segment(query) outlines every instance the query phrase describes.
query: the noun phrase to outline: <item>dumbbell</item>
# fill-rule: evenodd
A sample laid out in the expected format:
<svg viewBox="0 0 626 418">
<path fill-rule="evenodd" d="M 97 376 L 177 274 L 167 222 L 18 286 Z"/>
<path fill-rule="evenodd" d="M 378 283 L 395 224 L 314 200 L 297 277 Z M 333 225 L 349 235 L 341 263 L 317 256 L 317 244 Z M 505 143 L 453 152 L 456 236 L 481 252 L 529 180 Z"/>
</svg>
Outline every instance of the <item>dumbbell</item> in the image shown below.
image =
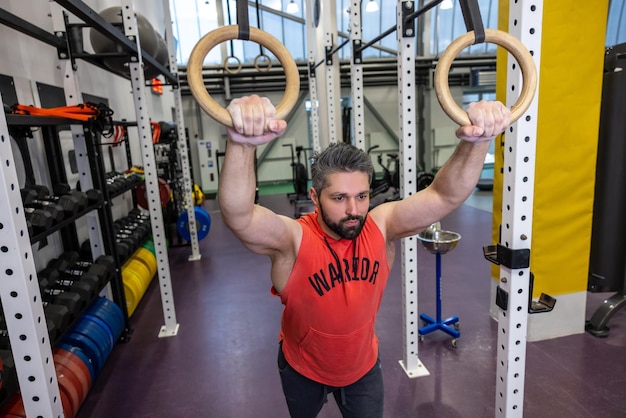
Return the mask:
<svg viewBox="0 0 626 418">
<path fill-rule="evenodd" d="M 86 208 L 90 203 L 85 192 L 80 191 L 76 190 L 72 190 L 71 185 L 64 183 L 58 183 L 53 186 L 53 191 L 54 195 L 60 197 L 64 196 L 68 196 L 73 199 L 76 203 L 77 207 L 77 212 Z"/>
<path fill-rule="evenodd" d="M 125 240 L 121 240 L 116 237 L 116 251 L 119 258 L 120 262 L 123 262 L 131 256 L 133 244 L 129 241 Z M 80 251 L 80 257 L 84 259 L 88 259 L 92 258 L 91 247 L 90 241 L 87 239 L 81 244 Z"/>
<path fill-rule="evenodd" d="M 24 207 L 27 223 L 31 225 L 33 232 L 37 233 L 52 227 L 55 221 L 54 217 L 55 213 L 51 213 L 48 209 L 39 209 Z"/>
<path fill-rule="evenodd" d="M 99 203 L 103 200 L 103 195 L 101 190 L 95 189 L 91 189 L 84 192 L 86 196 L 89 205 L 91 205 Z"/>
<path fill-rule="evenodd" d="M 87 273 L 95 276 L 99 278 L 99 285 L 103 286 L 113 278 L 116 272 L 116 266 L 114 258 L 109 255 L 101 255 L 94 261 L 81 260 L 79 252 L 73 251 L 69 251 L 62 254 L 48 263 L 47 267 L 55 268 L 60 271 L 72 275 L 81 275 Z"/>
<path fill-rule="evenodd" d="M 133 218 L 149 221 L 150 219 L 149 215 L 145 212 L 138 208 L 132 208 L 128 213 L 128 217 Z"/>
<path fill-rule="evenodd" d="M 68 306 L 44 301 L 43 305 L 47 328 L 50 340 L 54 342 L 67 328 L 73 319 L 74 319 Z"/>
<path fill-rule="evenodd" d="M 118 219 L 114 224 L 114 229 L 117 234 L 123 234 L 129 236 L 135 237 L 137 240 L 137 245 L 143 242 L 149 236 L 151 229 L 149 224 L 142 223 L 138 223 L 126 218 Z"/>
<path fill-rule="evenodd" d="M 72 275 L 59 271 L 52 267 L 46 267 L 38 273 L 39 280 L 42 293 L 49 297 L 51 301 L 61 304 L 61 299 L 71 304 L 69 307 L 72 312 L 76 313 L 81 311 L 91 299 L 95 296 L 99 289 L 99 278 L 92 274 L 80 274 Z"/>
<path fill-rule="evenodd" d="M 106 178 L 106 186 L 109 193 L 113 194 L 117 194 L 122 192 L 128 189 L 132 184 L 126 178 L 123 174 L 116 172 L 107 173 Z"/>
<path fill-rule="evenodd" d="M 53 219 L 53 222 L 60 222 L 67 217 L 75 216 L 78 212 L 79 207 L 77 202 L 69 196 L 54 197 L 48 196 L 41 198 L 35 190 L 26 188 L 21 190 L 21 194 L 24 206 L 39 209 L 47 210 Z"/>
<path fill-rule="evenodd" d="M 138 236 L 123 234 L 116 234 L 116 248 L 121 262 L 126 261 L 138 247 L 141 242 Z"/>
</svg>

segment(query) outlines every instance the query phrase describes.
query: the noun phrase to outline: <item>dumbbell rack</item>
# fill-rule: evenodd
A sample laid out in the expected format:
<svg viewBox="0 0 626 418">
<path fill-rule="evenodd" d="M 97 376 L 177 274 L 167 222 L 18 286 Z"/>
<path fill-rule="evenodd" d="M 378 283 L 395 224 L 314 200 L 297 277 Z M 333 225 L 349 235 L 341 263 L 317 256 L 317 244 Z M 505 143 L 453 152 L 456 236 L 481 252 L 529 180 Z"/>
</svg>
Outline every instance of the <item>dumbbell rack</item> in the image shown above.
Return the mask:
<svg viewBox="0 0 626 418">
<path fill-rule="evenodd" d="M 11 210 L 0 210 L 0 249 L 3 259 L 3 268 L 0 286 L 0 295 L 7 320 L 7 328 L 11 337 L 11 345 L 25 409 L 28 416 L 59 417 L 63 413 L 60 394 L 52 359 L 39 287 L 37 282 L 31 244 L 43 240 L 53 232 L 60 232 L 64 246 L 77 248 L 75 228 L 71 219 L 61 222 L 49 231 L 29 238 L 9 137 L 7 119 L 4 114 L 0 118 L 0 201 L 7 203 Z M 50 4 L 54 35 L 39 37 L 47 34 L 23 21 L 24 33 L 43 40 L 57 48 L 67 104 L 76 104 L 81 96 L 76 77 L 76 58 L 82 58 L 104 69 L 95 57 L 82 57 L 71 49 L 74 45 L 69 38 L 72 31 L 67 20 L 65 9 L 93 27 L 110 35 L 131 55 L 130 76 L 138 123 L 137 127 L 141 143 L 144 161 L 154 161 L 153 149 L 150 145 L 150 119 L 147 113 L 143 69 L 144 60 L 163 74 L 174 86 L 178 86 L 178 78 L 139 48 L 133 0 L 121 0 L 123 13 L 130 16 L 123 34 L 111 25 L 99 18 L 98 14 L 79 0 L 56 0 Z M 104 202 L 76 215 L 86 217 L 91 242 L 96 244 L 92 249 L 93 259 L 105 253 L 116 254 L 111 235 L 102 232 L 111 230 L 112 218 L 103 180 L 100 151 L 94 145 L 91 131 L 75 121 L 47 120 L 29 120 L 30 125 L 52 126 L 63 122 L 70 127 L 79 168 L 81 188 L 85 190 L 96 187 L 103 191 Z M 165 324 L 158 336 L 175 336 L 178 329 L 173 302 L 165 242 L 162 238 L 155 240 Z M 183 173 L 189 173 L 189 160 L 187 156 L 180 93 L 178 89 L 174 89 Z M 150 214 L 155 237 L 162 237 L 162 216 L 159 206 L 151 205 Z M 156 189 L 156 175 L 153 169 L 147 169 L 146 176 L 148 195 L 153 196 Z M 188 207 L 193 208 L 192 188 L 190 177 L 186 174 L 184 189 Z M 115 299 L 124 301 L 124 292 L 120 285 L 121 279 L 117 277 L 111 282 Z M 165 19 L 169 25 L 168 50 L 173 51 L 168 1 L 164 1 Z M 191 210 L 189 217 L 190 233 L 196 237 L 194 214 Z M 199 258 L 197 239 L 192 241 L 193 255 L 190 260 Z M 175 55 L 170 53 L 170 68 L 176 69 Z M 11 124 L 22 123 L 10 116 Z M 51 43 L 52 37 L 61 41 Z M 94 161 L 96 172 L 91 173 Z M 60 154 L 54 161 L 62 161 Z M 120 303 L 120 307 L 125 309 L 126 303 Z M 51 170 L 57 169 L 52 163 Z"/>
<path fill-rule="evenodd" d="M 24 399 L 31 399 L 33 395 L 45 400 L 44 392 L 52 399 L 59 399 L 58 388 L 44 382 L 54 382 L 55 371 L 49 368 L 51 363 L 43 361 L 40 372 L 21 372 L 33 368 L 33 362 L 50 358 L 50 347 L 56 341 L 50 341 L 43 310 L 42 297 L 37 278 L 31 246 L 44 241 L 58 231 L 64 248 L 79 248 L 75 224 L 76 220 L 83 217 L 93 217 L 97 228 L 92 233 L 101 245 L 101 252 L 117 257 L 112 232 L 112 219 L 102 173 L 103 162 L 95 146 L 88 124 L 80 127 L 87 137 L 87 154 L 90 160 L 91 177 L 95 180 L 94 188 L 101 191 L 102 198 L 88 205 L 73 216 L 66 217 L 49 228 L 29 236 L 22 199 L 12 158 L 9 129 L 18 131 L 22 128 L 39 128 L 44 138 L 50 177 L 53 184 L 66 182 L 66 173 L 59 164 L 60 143 L 57 130 L 77 122 L 65 119 L 3 114 L 0 132 L 2 138 L 3 174 L 2 184 L 7 195 L 3 200 L 13 209 L 1 211 L 12 217 L 9 221 L 0 219 L 0 246 L 4 252 L 3 263 L 12 280 L 2 281 L 10 285 L 0 287 L 0 295 L 9 334 L 24 336 L 23 340 L 16 338 L 10 338 L 21 391 Z M 119 268 L 113 278 L 109 281 L 112 297 L 127 318 L 125 297 Z M 120 339 L 127 339 L 132 331 L 126 318 L 125 330 Z M 47 345 L 29 344 L 22 348 L 20 342 L 29 342 L 49 340 Z M 55 407 L 54 403 L 39 403 L 35 406 L 47 408 Z M 24 254 L 23 257 L 9 255 L 14 248 L 19 248 L 18 254 Z M 41 376 L 34 380 L 35 384 L 24 376 Z M 18 267 L 7 266 L 12 262 L 22 262 Z M 49 414 L 41 410 L 39 416 L 58 416 Z M 13 135 L 18 142 L 26 139 Z M 87 307 L 91 301 L 80 301 Z M 78 317 L 79 312 L 75 312 L 73 316 Z M 28 277 L 27 281 L 18 279 Z"/>
</svg>

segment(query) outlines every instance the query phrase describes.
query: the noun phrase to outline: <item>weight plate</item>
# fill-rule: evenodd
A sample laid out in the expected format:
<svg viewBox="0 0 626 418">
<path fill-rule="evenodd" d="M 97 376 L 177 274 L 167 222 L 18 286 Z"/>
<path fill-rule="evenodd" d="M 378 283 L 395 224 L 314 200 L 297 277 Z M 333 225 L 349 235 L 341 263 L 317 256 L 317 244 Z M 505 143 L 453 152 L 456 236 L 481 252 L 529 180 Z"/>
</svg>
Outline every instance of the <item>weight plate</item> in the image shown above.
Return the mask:
<svg viewBox="0 0 626 418">
<path fill-rule="evenodd" d="M 198 206 L 194 206 L 194 211 L 196 223 L 197 238 L 200 240 L 204 239 L 208 235 L 211 224 L 211 218 L 207 211 Z M 189 216 L 187 211 L 184 211 L 179 217 L 177 223 L 177 232 L 179 233 L 180 237 L 187 241 L 191 241 L 191 236 L 188 227 L 188 218 Z"/>
<path fill-rule="evenodd" d="M 72 332 L 81 334 L 93 340 L 98 348 L 101 360 L 102 358 L 101 364 L 102 366 L 110 354 L 112 347 L 109 337 L 105 331 L 98 325 L 95 322 L 87 320 L 81 317 L 74 327 Z"/>
<path fill-rule="evenodd" d="M 69 400 L 71 404 L 71 408 L 74 412 L 77 411 L 82 403 L 83 399 L 79 391 L 80 383 L 77 378 L 61 365 L 55 365 L 55 368 L 60 391 L 65 391 L 68 396 Z"/>
<path fill-rule="evenodd" d="M 53 355 L 54 361 L 59 362 L 75 372 L 76 375 L 84 381 L 82 385 L 85 389 L 86 394 L 91 387 L 92 383 L 92 377 L 89 365 L 78 355 L 74 352 L 70 351 L 64 348 L 56 347 L 53 350 Z M 86 379 L 82 379 L 83 376 Z"/>
<path fill-rule="evenodd" d="M 80 385 L 80 390 L 82 394 L 82 399 L 84 400 L 88 393 L 91 387 L 91 376 L 87 367 L 77 356 L 65 350 L 59 350 L 55 349 L 53 352 L 53 356 L 55 364 L 62 365 L 73 373 L 76 377 Z"/>
<path fill-rule="evenodd" d="M 8 400 L 4 404 L 0 412 L 4 413 L 8 416 L 20 417 L 21 418 L 26 418 L 26 414 L 21 396 L 20 397 L 19 393 L 14 395 Z"/>
<path fill-rule="evenodd" d="M 80 348 L 75 346 L 70 343 L 65 343 L 61 342 L 55 350 L 58 355 L 66 357 L 73 356 L 77 357 L 82 365 L 86 368 L 89 374 L 90 378 L 90 382 L 94 382 L 96 375 L 96 371 L 93 363 L 90 359 Z"/>
<path fill-rule="evenodd" d="M 143 289 L 147 289 L 152 277 L 151 272 L 148 266 L 144 262 L 137 258 L 131 257 L 131 259 L 126 263 L 125 268 L 131 272 L 131 274 L 135 274 L 140 280 Z"/>
<path fill-rule="evenodd" d="M 143 287 L 141 280 L 132 270 L 126 270 L 122 272 L 124 288 L 126 297 L 127 309 L 129 317 L 133 314 L 140 300 L 143 295 L 142 287 Z"/>
<path fill-rule="evenodd" d="M 149 270 L 149 283 L 156 274 L 157 270 L 157 261 L 155 255 L 146 248 L 140 247 L 134 254 L 132 258 L 137 258 L 147 266 Z"/>
<path fill-rule="evenodd" d="M 85 314 L 81 317 L 86 320 L 89 320 L 95 323 L 103 329 L 108 337 L 109 341 L 111 347 L 114 347 L 117 340 L 115 338 L 111 326 L 107 323 L 101 319 L 95 316 L 87 314 Z"/>
<path fill-rule="evenodd" d="M 143 245 L 142 247 L 148 249 L 152 254 L 156 256 L 155 245 L 153 241 L 151 240 L 147 240 Z"/>
<path fill-rule="evenodd" d="M 166 207 L 170 201 L 171 191 L 169 186 L 167 182 L 159 177 L 158 181 L 159 185 L 159 195 L 161 207 Z M 146 195 L 146 191 L 145 182 L 136 188 L 136 197 L 137 205 L 144 209 L 149 210 L 149 205 L 148 200 Z"/>
<path fill-rule="evenodd" d="M 99 373 L 103 364 L 103 360 L 99 348 L 94 340 L 80 333 L 71 332 L 63 338 L 61 342 L 67 344 L 77 347 L 90 359 L 94 367 L 94 370 L 96 377 Z"/>
<path fill-rule="evenodd" d="M 98 317 L 111 325 L 115 342 L 119 339 L 125 327 L 125 323 L 126 323 L 124 315 L 121 309 L 117 304 L 105 297 L 99 297 L 94 302 L 86 311 L 85 313 Z"/>
<path fill-rule="evenodd" d="M 74 417 L 77 410 L 75 410 L 72 406 L 72 402 L 67 392 L 60 388 L 60 392 L 61 402 L 63 410 L 63 413 L 65 417 Z"/>
</svg>

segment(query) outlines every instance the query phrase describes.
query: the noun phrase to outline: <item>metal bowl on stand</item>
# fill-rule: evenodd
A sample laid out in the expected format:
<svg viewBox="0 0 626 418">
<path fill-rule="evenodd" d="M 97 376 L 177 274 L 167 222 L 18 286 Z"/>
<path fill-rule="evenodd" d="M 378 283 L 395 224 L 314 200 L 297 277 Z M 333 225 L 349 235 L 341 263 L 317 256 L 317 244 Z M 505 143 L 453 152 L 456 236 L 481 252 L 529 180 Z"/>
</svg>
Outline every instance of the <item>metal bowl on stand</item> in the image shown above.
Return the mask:
<svg viewBox="0 0 626 418">
<path fill-rule="evenodd" d="M 443 230 L 442 231 L 440 221 L 431 225 L 423 231 L 417 236 L 422 243 L 423 246 L 430 252 L 434 254 L 444 254 L 454 249 L 461 238 L 461 235 L 455 232 Z"/>
</svg>

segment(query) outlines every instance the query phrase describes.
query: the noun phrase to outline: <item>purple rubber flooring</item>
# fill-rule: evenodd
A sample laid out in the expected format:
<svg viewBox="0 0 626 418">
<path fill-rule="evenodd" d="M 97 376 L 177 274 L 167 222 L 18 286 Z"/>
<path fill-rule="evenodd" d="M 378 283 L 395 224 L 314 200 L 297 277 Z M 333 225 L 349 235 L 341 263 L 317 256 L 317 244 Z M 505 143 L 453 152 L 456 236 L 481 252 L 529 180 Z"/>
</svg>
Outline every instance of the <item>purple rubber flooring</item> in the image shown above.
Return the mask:
<svg viewBox="0 0 626 418">
<path fill-rule="evenodd" d="M 159 330 L 164 323 L 158 284 L 155 278 L 131 320 L 134 332 L 129 342 L 115 347 L 78 414 L 78 418 L 158 418 L 162 417 L 271 418 L 288 418 L 276 365 L 277 337 L 282 306 L 279 299 L 270 295 L 269 258 L 249 253 L 224 226 L 213 200 L 205 204 L 212 217 L 211 232 L 200 244 L 202 259 L 189 262 L 190 247 L 171 248 L 169 256 L 177 322 L 180 327 L 176 337 L 158 338 Z M 385 383 L 385 418 L 479 418 L 495 416 L 496 322 L 489 316 L 490 294 L 490 264 L 482 256 L 482 247 L 491 243 L 491 214 L 466 205 L 442 221 L 443 228 L 461 233 L 462 239 L 454 250 L 442 256 L 442 283 L 443 317 L 459 315 L 461 334 L 457 348 L 452 348 L 450 336 L 439 331 L 427 335 L 419 347 L 419 358 L 430 372 L 429 376 L 409 379 L 399 364 L 403 350 L 399 251 L 376 324 Z M 524 417 L 606 418 L 626 417 L 626 312 L 618 311 L 610 321 L 609 338 L 597 338 L 587 333 L 527 344 Z M 419 312 L 435 316 L 435 257 L 420 246 L 418 251 L 419 271 Z M 288 215 L 293 213 L 286 196 L 261 196 L 261 204 Z M 318 418 L 341 417 L 332 395 Z M 587 318 L 591 316 L 607 294 L 589 294 Z"/>
</svg>

